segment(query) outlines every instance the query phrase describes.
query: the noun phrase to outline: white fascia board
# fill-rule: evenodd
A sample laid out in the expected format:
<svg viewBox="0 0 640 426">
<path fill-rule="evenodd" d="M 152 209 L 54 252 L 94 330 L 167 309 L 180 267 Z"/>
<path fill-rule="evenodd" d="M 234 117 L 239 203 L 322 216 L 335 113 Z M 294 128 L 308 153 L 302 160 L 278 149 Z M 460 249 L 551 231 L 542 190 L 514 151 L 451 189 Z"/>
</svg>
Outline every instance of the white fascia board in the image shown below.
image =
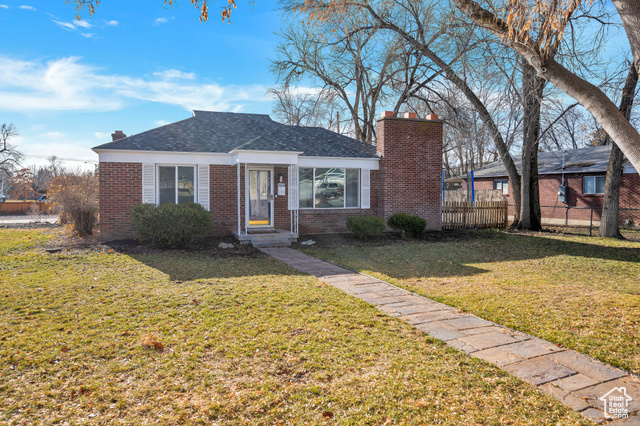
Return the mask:
<svg viewBox="0 0 640 426">
<path fill-rule="evenodd" d="M 94 150 L 99 156 L 99 162 L 147 163 L 182 164 L 208 164 L 229 165 L 233 164 L 231 155 L 226 153 L 208 153 L 186 152 L 148 151 L 140 151 L 124 150 L 120 151 L 112 150 Z"/>
<path fill-rule="evenodd" d="M 357 158 L 335 157 L 304 157 L 300 156 L 298 163 L 298 167 L 306 167 L 310 168 L 314 167 L 325 168 L 356 168 L 370 170 L 379 170 L 379 158 Z"/>
<path fill-rule="evenodd" d="M 229 153 L 232 155 L 232 164 L 240 163 L 263 164 L 288 164 L 286 165 L 298 164 L 298 159 L 300 152 L 280 151 L 252 151 L 234 150 Z"/>
</svg>

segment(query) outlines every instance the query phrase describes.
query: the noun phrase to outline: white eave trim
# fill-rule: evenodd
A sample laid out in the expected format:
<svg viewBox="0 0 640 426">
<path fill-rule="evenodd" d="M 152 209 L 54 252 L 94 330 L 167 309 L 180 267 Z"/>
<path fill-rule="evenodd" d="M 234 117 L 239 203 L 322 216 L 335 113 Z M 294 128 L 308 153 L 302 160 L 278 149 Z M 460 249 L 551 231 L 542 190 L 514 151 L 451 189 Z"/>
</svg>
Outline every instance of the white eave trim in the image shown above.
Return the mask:
<svg viewBox="0 0 640 426">
<path fill-rule="evenodd" d="M 233 164 L 231 160 L 231 155 L 226 153 L 179 152 L 167 151 L 125 150 L 93 149 L 94 152 L 98 153 L 100 162 L 146 163 L 161 163 L 202 164 L 206 164 L 229 165 Z"/>
<path fill-rule="evenodd" d="M 289 165 L 293 164 L 297 164 L 300 152 L 282 151 L 266 151 L 244 150 L 233 150 L 230 152 L 232 164 L 241 163 L 262 164 L 266 165 L 273 164 L 285 164 Z"/>
<path fill-rule="evenodd" d="M 99 162 L 147 163 L 182 164 L 194 164 L 234 165 L 238 163 L 265 164 L 278 164 L 297 165 L 301 167 L 311 167 L 330 168 L 334 167 L 355 168 L 373 170 L 379 170 L 380 158 L 338 157 L 325 157 L 301 156 L 302 152 L 280 151 L 233 150 L 228 153 L 192 152 L 129 150 L 93 149 L 99 156 Z"/>
<path fill-rule="evenodd" d="M 298 167 L 305 168 L 305 167 L 334 168 L 340 167 L 347 168 L 354 168 L 370 170 L 379 170 L 379 165 L 380 159 L 378 158 L 339 157 L 311 157 L 301 156 L 298 160 Z"/>
</svg>

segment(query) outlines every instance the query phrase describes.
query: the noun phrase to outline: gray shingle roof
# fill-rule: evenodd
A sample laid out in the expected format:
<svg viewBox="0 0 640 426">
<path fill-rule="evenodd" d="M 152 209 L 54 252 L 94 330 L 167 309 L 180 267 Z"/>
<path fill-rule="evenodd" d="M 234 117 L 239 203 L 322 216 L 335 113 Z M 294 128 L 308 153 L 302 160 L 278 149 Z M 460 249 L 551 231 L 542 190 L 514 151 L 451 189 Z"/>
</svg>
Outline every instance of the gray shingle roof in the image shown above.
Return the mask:
<svg viewBox="0 0 640 426">
<path fill-rule="evenodd" d="M 268 115 L 223 112 L 195 111 L 193 117 L 98 146 L 94 150 L 125 150 L 146 151 L 228 153 L 233 150 L 278 151 L 302 152 L 304 156 L 367 158 L 377 158 L 375 147 L 325 129 L 314 127 L 290 126 L 273 121 Z"/>
<path fill-rule="evenodd" d="M 611 146 L 604 146 L 567 150 L 565 154 L 565 166 L 564 170 L 562 169 L 563 151 L 544 152 L 538 154 L 538 171 L 539 175 L 548 174 L 575 173 L 602 173 L 606 172 L 610 156 Z M 506 170 L 501 160 L 487 165 L 474 171 L 474 178 L 493 177 L 501 177 L 507 175 Z M 624 167 L 623 173 L 636 173 L 634 168 L 628 161 Z M 521 157 L 517 156 L 513 156 L 514 163 L 520 173 Z"/>
</svg>

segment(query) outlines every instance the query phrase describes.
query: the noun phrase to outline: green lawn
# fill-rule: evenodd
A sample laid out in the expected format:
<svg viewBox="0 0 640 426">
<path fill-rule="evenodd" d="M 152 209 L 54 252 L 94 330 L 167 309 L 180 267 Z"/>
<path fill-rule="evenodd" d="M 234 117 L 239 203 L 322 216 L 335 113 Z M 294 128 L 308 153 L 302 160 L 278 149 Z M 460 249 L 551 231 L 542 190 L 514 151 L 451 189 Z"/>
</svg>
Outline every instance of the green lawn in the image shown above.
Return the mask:
<svg viewBox="0 0 640 426">
<path fill-rule="evenodd" d="M 418 241 L 381 243 L 368 245 L 348 240 L 341 243 L 329 243 L 302 249 L 308 253 L 366 273 L 428 297 L 459 308 L 500 324 L 517 329 L 588 354 L 604 361 L 640 374 L 640 242 L 547 233 L 512 233 L 497 231 L 478 231 L 467 234 L 450 233 L 447 242 Z"/>
<path fill-rule="evenodd" d="M 385 316 L 371 306 L 265 256 L 252 252 L 221 258 L 206 252 L 160 251 L 128 255 L 101 249 L 46 254 L 40 245 L 48 236 L 42 231 L 0 230 L 0 423 L 31 424 L 79 423 L 102 424 L 355 424 L 587 424 L 582 417 L 532 387 L 490 365 L 467 356 L 421 334 L 399 320 Z"/>
</svg>

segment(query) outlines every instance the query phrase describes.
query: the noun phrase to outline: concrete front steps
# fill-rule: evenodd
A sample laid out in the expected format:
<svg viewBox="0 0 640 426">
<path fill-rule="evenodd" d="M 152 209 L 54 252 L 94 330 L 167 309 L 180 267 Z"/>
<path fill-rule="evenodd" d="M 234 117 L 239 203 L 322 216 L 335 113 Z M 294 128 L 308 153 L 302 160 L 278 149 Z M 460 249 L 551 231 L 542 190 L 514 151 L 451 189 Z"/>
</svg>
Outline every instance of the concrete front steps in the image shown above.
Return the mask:
<svg viewBox="0 0 640 426">
<path fill-rule="evenodd" d="M 250 244 L 254 247 L 259 248 L 282 247 L 290 247 L 292 242 L 297 241 L 298 235 L 289 231 L 282 230 L 268 229 L 269 230 L 251 231 L 245 234 L 245 233 L 238 234 L 234 232 L 234 236 L 239 240 L 241 244 Z"/>
</svg>

